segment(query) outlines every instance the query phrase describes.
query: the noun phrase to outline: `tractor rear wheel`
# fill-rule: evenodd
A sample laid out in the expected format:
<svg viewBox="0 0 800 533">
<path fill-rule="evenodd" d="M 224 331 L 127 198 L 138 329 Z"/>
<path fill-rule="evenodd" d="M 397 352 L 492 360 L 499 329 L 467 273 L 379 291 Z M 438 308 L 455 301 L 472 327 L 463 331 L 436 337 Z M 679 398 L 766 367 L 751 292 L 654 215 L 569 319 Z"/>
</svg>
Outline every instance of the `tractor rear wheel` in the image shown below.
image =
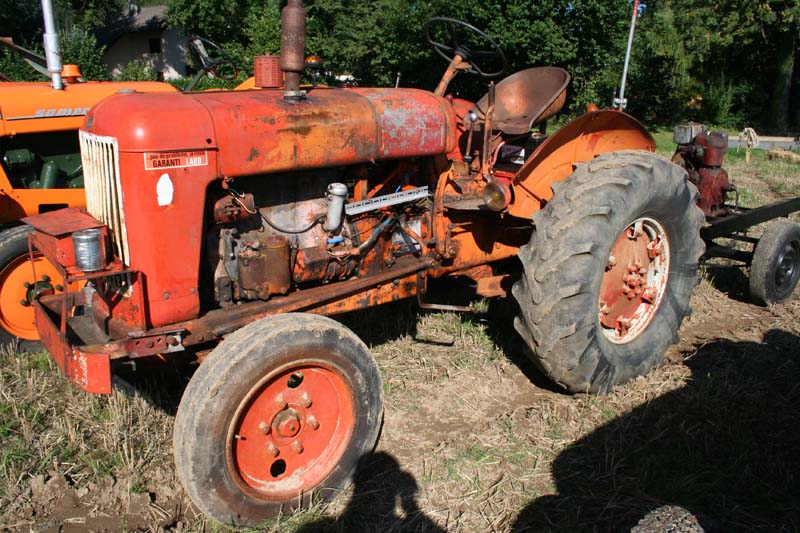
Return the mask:
<svg viewBox="0 0 800 533">
<path fill-rule="evenodd" d="M 525 273 L 512 290 L 521 310 L 514 324 L 530 349 L 532 359 L 543 372 L 569 391 L 603 393 L 616 384 L 644 374 L 661 361 L 667 348 L 677 341 L 677 329 L 689 311 L 689 298 L 698 281 L 698 261 L 705 248 L 698 233 L 705 219 L 696 205 L 697 192 L 680 167 L 650 152 L 626 151 L 600 155 L 591 162 L 578 165 L 570 178 L 555 186 L 552 200 L 534 216 L 535 230 L 528 245 L 522 247 L 519 254 Z"/>
<path fill-rule="evenodd" d="M 34 322 L 34 311 L 32 305 L 32 297 L 36 288 L 52 288 L 53 280 L 61 278 L 55 266 L 39 253 L 35 253 L 32 262 L 28 254 L 28 235 L 33 228 L 24 225 L 14 227 L 0 232 L 0 327 L 7 335 L 25 340 L 39 340 L 39 335 Z M 37 280 L 34 279 L 34 265 Z"/>
<path fill-rule="evenodd" d="M 250 324 L 227 337 L 203 362 L 186 389 L 177 413 L 174 434 L 174 449 L 177 471 L 190 497 L 201 510 L 222 523 L 238 525 L 255 525 L 270 517 L 308 505 L 312 498 L 321 499 L 332 497 L 349 482 L 361 457 L 371 452 L 377 440 L 382 420 L 382 389 L 378 369 L 367 347 L 353 332 L 329 318 L 301 313 L 273 316 Z"/>
</svg>

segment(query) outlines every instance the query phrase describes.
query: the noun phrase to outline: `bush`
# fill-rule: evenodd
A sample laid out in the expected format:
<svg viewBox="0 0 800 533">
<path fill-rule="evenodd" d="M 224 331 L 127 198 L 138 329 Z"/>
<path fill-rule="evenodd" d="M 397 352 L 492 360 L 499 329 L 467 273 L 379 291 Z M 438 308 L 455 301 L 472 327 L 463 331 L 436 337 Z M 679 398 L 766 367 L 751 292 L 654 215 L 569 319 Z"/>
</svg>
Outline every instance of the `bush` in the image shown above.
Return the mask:
<svg viewBox="0 0 800 533">
<path fill-rule="evenodd" d="M 106 47 L 98 45 L 96 37 L 76 26 L 70 33 L 63 32 L 59 34 L 62 57 L 62 62 L 66 64 L 70 63 L 78 65 L 84 78 L 88 80 L 109 80 L 108 68 L 102 60 Z"/>
<path fill-rule="evenodd" d="M 730 82 L 726 82 L 724 78 L 719 78 L 708 83 L 703 102 L 703 107 L 701 115 L 703 120 L 707 123 L 721 126 L 729 128 L 739 128 L 745 120 L 741 108 L 741 98 L 742 88 L 736 86 Z"/>
<path fill-rule="evenodd" d="M 158 74 L 146 60 L 142 59 L 134 59 L 124 66 L 116 65 L 120 72 L 113 77 L 115 81 L 158 81 Z"/>
<path fill-rule="evenodd" d="M 29 65 L 23 60 L 21 56 L 14 51 L 8 48 L 2 47 L 0 50 L 0 72 L 13 81 L 41 81 L 47 78 L 39 74 Z"/>
</svg>

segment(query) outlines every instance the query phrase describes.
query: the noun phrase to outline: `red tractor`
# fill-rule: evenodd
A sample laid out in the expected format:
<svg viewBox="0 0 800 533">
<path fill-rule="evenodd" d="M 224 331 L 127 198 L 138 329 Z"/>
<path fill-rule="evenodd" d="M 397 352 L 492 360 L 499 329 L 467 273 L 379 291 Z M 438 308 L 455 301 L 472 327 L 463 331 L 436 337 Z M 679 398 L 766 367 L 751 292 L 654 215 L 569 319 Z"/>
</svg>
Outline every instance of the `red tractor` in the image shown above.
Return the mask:
<svg viewBox="0 0 800 533">
<path fill-rule="evenodd" d="M 655 142 L 639 122 L 624 112 L 594 108 L 547 137 L 543 123 L 563 106 L 569 75 L 559 68 L 530 68 L 503 79 L 475 104 L 446 94 L 449 82 L 459 72 L 494 75 L 481 61 L 506 62 L 501 49 L 487 36 L 467 23 L 435 18 L 427 25 L 428 41 L 450 63 L 435 92 L 400 88 L 303 88 L 305 11 L 300 0 L 290 0 L 284 10 L 280 67 L 251 91 L 186 94 L 120 94 L 105 100 L 89 111 L 80 136 L 89 210 L 67 209 L 25 219 L 35 229 L 30 243 L 58 267 L 63 288 L 84 279 L 85 289 L 60 295 L 41 290 L 34 304 L 41 339 L 67 377 L 91 393 L 110 393 L 112 369 L 125 362 L 191 353 L 201 362 L 181 401 L 173 437 L 177 469 L 191 498 L 206 513 L 225 523 L 250 524 L 332 494 L 349 480 L 360 457 L 374 448 L 382 423 L 382 390 L 377 366 L 364 342 L 328 316 L 415 296 L 424 304 L 428 280 L 456 276 L 471 278 L 478 296 L 504 296 L 509 286 L 520 307 L 516 327 L 533 359 L 544 372 L 568 391 L 601 392 L 658 365 L 687 313 L 703 246 L 697 190 L 682 167 L 654 154 Z"/>
</svg>

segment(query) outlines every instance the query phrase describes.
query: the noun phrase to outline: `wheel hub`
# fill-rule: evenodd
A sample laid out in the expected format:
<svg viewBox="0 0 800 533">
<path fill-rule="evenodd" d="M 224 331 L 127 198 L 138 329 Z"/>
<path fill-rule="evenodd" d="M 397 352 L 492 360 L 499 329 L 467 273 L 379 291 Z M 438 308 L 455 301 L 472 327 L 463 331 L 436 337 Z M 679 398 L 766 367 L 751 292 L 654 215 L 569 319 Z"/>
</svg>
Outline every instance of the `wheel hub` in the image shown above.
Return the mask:
<svg viewBox="0 0 800 533">
<path fill-rule="evenodd" d="M 793 285 L 798 275 L 800 275 L 800 268 L 797 267 L 800 262 L 800 251 L 797 246 L 797 243 L 791 242 L 784 247 L 779 256 L 775 276 L 775 284 L 778 291 L 782 291 Z"/>
<path fill-rule="evenodd" d="M 271 374 L 256 385 L 240 405 L 230 430 L 228 440 L 230 464 L 242 489 L 263 499 L 287 498 L 312 489 L 336 467 L 351 437 L 354 423 L 354 408 L 348 384 L 337 371 L 320 364 L 285 369 Z"/>
<path fill-rule="evenodd" d="M 63 287 L 52 284 L 52 277 L 59 276 L 56 268 L 39 253 L 35 253 L 32 263 L 26 254 L 11 261 L 0 273 L 0 327 L 12 334 L 25 340 L 35 340 L 39 338 L 37 329 L 34 323 L 34 311 L 32 305 L 33 300 L 38 293 L 47 290 L 63 291 Z M 34 263 L 36 275 L 38 279 L 34 279 Z"/>
<path fill-rule="evenodd" d="M 620 344 L 630 342 L 642 332 L 656 314 L 666 289 L 669 272 L 669 244 L 666 233 L 660 223 L 652 218 L 644 217 L 637 219 L 623 230 L 615 242 L 608 260 L 601 284 L 598 319 L 604 335 L 612 342 Z"/>
<path fill-rule="evenodd" d="M 290 438 L 295 436 L 300 431 L 301 425 L 300 415 L 293 409 L 287 408 L 277 414 L 271 424 L 276 436 L 283 438 Z"/>
</svg>

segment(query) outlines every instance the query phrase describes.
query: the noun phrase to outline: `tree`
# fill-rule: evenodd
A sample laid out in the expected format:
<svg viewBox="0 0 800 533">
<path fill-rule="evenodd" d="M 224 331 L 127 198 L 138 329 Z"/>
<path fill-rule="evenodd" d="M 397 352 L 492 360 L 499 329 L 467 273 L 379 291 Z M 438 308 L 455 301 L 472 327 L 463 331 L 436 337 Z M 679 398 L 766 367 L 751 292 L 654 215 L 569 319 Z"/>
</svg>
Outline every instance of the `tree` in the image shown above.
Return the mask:
<svg viewBox="0 0 800 533">
<path fill-rule="evenodd" d="M 243 23 L 245 15 L 249 12 L 252 3 L 247 0 L 230 0 L 222 3 L 216 0 L 167 0 L 167 23 L 172 26 L 180 28 L 186 35 L 199 35 L 220 43 L 226 43 L 234 41 L 244 41 Z"/>
<path fill-rule="evenodd" d="M 674 122 L 684 118 L 694 118 L 725 126 L 740 127 L 751 125 L 782 132 L 792 123 L 790 110 L 799 108 L 795 59 L 800 53 L 799 31 L 800 7 L 798 0 L 724 0 L 714 3 L 697 0 L 654 0 L 648 2 L 641 21 L 632 76 L 644 94 L 632 109 L 645 106 L 657 120 Z M 796 118 L 794 127 L 800 127 Z"/>
<path fill-rule="evenodd" d="M 75 25 L 69 33 L 61 32 L 59 36 L 63 64 L 73 63 L 78 65 L 84 78 L 91 80 L 103 80 L 108 79 L 108 68 L 103 61 L 103 55 L 105 51 L 105 46 L 99 46 L 94 35 L 83 30 Z"/>
</svg>

